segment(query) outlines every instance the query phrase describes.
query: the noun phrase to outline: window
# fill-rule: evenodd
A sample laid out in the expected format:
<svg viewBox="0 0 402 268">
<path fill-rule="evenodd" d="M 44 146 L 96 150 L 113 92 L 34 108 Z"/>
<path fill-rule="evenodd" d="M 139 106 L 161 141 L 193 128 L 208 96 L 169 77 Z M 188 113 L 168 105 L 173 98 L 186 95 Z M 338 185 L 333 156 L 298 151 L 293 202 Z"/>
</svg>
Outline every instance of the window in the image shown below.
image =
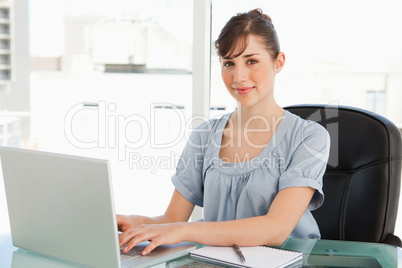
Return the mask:
<svg viewBox="0 0 402 268">
<path fill-rule="evenodd" d="M 49 0 L 31 0 L 29 4 L 25 2 L 25 9 L 29 11 L 29 24 L 31 71 L 27 76 L 29 83 L 29 93 L 21 95 L 13 102 L 0 106 L 1 116 L 6 108 L 14 117 L 8 116 L 8 125 L 1 122 L 0 135 L 8 128 L 8 139 L 0 138 L 3 144 L 41 150 L 108 159 L 111 163 L 116 212 L 121 213 L 135 213 L 153 216 L 163 213 L 174 189 L 170 179 L 173 174 L 185 141 L 182 127 L 190 117 L 192 105 L 192 1 L 172 0 L 139 1 L 127 0 L 114 1 L 70 0 L 56 2 Z M 1 211 L 0 222 L 0 233 L 9 231 L 8 220 L 2 213 L 6 211 L 4 189 L 0 188 Z M 1 54 L 2 48 L 10 44 L 2 40 L 0 50 L 0 65 L 9 61 L 8 57 Z M 18 95 L 19 88 L 12 85 L 8 93 L 4 92 L 2 96 Z M 0 6 L 0 38 L 3 31 L 2 18 L 7 15 Z M 32 105 L 23 109 L 18 103 L 22 97 Z M 28 132 L 20 123 L 29 118 Z M 21 14 L 15 13 L 15 20 L 10 20 L 11 25 L 20 19 Z M 24 1 L 11 1 L 11 7 Z M 28 23 L 24 34 L 28 39 Z M 16 80 L 20 81 L 24 77 L 16 75 Z"/>
<path fill-rule="evenodd" d="M 368 90 L 370 91 L 366 91 L 366 107 L 371 111 L 381 114 L 385 114 L 386 108 L 386 91 L 382 91 Z"/>
</svg>

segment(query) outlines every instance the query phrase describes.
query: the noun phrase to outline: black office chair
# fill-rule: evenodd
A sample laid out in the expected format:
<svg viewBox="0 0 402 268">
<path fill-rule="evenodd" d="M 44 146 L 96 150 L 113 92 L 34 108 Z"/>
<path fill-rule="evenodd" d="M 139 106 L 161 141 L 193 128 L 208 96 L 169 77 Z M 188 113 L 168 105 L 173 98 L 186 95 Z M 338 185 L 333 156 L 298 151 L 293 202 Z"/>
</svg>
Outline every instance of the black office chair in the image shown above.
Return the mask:
<svg viewBox="0 0 402 268">
<path fill-rule="evenodd" d="M 312 212 L 319 225 L 321 233 L 323 239 L 357 241 L 385 243 L 394 245 L 402 246 L 400 238 L 394 235 L 400 192 L 401 168 L 401 134 L 397 127 L 389 120 L 375 113 L 353 107 L 318 105 L 296 105 L 283 108 L 303 118 L 318 122 L 328 130 L 331 138 L 331 148 L 326 172 L 323 179 L 323 188 L 325 196 L 324 203 L 320 208 Z"/>
</svg>

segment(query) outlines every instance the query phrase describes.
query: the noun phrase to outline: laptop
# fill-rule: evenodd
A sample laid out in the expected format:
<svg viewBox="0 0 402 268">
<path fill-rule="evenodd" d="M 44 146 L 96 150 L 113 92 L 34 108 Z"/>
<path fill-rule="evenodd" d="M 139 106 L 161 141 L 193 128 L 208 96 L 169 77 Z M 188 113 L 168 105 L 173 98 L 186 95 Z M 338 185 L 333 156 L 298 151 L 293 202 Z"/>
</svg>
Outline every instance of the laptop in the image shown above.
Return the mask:
<svg viewBox="0 0 402 268">
<path fill-rule="evenodd" d="M 48 256 L 90 267 L 147 267 L 186 255 L 196 247 L 192 244 L 186 243 L 160 246 L 146 256 L 141 256 L 140 251 L 150 242 L 143 242 L 127 254 L 121 253 L 119 246 L 109 161 L 100 159 L 15 148 L 7 147 L 0 147 L 0 155 L 10 222 L 12 241 L 14 246 Z"/>
</svg>

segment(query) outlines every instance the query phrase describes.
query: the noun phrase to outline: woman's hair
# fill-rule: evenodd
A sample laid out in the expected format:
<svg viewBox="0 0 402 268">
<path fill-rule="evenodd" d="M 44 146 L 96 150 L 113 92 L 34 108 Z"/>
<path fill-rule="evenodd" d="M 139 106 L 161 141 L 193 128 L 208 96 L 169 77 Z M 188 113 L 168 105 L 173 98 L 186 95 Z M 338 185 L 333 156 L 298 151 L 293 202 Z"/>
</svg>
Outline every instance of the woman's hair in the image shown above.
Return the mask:
<svg viewBox="0 0 402 268">
<path fill-rule="evenodd" d="M 248 36 L 253 35 L 260 39 L 262 46 L 263 44 L 273 59 L 276 59 L 280 51 L 279 42 L 276 31 L 270 17 L 263 13 L 261 9 L 255 9 L 244 13 L 239 13 L 231 18 L 226 24 L 222 30 L 218 38 L 215 42 L 215 46 L 217 50 L 217 54 L 221 57 L 236 57 L 243 53 L 247 46 Z M 242 45 L 240 51 L 234 55 L 234 53 L 238 44 Z"/>
</svg>

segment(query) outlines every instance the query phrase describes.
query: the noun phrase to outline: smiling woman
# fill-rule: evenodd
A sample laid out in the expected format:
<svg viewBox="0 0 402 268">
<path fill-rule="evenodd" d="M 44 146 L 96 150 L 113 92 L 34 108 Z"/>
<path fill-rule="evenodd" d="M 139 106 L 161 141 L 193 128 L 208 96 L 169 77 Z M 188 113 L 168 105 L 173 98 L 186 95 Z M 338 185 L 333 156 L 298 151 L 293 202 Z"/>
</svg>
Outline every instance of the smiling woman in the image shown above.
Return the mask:
<svg viewBox="0 0 402 268">
<path fill-rule="evenodd" d="M 284 66 L 285 62 L 285 55 L 280 50 L 278 38 L 270 17 L 262 13 L 258 8 L 246 14 L 240 14 L 228 21 L 215 43 L 218 55 L 222 66 L 221 73 L 224 84 L 229 92 L 242 107 L 247 107 L 259 102 L 260 108 L 267 107 L 280 107 L 275 103 L 274 96 L 274 84 L 276 74 L 280 72 Z"/>
<path fill-rule="evenodd" d="M 246 42 L 247 46 L 242 53 L 239 54 L 239 51 L 233 51 L 234 54 L 239 56 L 221 56 L 220 60 L 222 65 L 221 73 L 223 81 L 227 89 L 237 102 L 241 102 L 242 106 L 244 107 L 252 105 L 256 101 L 261 102 L 261 105 L 273 105 L 273 96 L 275 77 L 277 73 L 281 71 L 285 63 L 285 58 L 284 53 L 278 53 L 277 58 L 272 61 L 272 55 L 265 48 L 264 44 L 262 44 L 257 34 L 249 33 Z M 256 99 L 250 98 L 254 95 Z"/>
<path fill-rule="evenodd" d="M 146 255 L 159 245 L 186 241 L 219 246 L 233 246 L 281 245 L 288 237 L 309 238 L 320 238 L 319 229 L 310 211 L 320 207 L 323 201 L 322 182 L 329 150 L 329 136 L 325 129 L 316 123 L 304 120 L 282 109 L 276 102 L 273 95 L 275 76 L 283 68 L 285 60 L 283 52 L 273 53 L 266 44 L 271 42 L 272 34 L 267 35 L 265 29 L 273 27 L 267 16 L 260 10 L 253 10 L 232 17 L 222 31 L 216 43 L 220 56 L 222 78 L 229 92 L 237 102 L 237 110 L 219 118 L 210 120 L 197 127 L 192 133 L 187 143 L 172 179 L 175 189 L 169 205 L 164 214 L 158 217 L 148 217 L 136 215 L 127 216 L 117 215 L 117 222 L 121 231 L 120 244 L 126 252 L 142 241 L 152 241 L 141 254 Z M 187 222 L 196 205 L 204 207 L 204 222 Z M 220 53 L 219 49 L 228 41 L 223 36 L 239 31 L 244 33 L 230 42 L 229 53 Z M 321 152 L 322 157 L 311 154 L 308 150 L 313 145 Z M 262 31 L 247 31 L 263 21 Z"/>
<path fill-rule="evenodd" d="M 276 82 L 274 95 L 277 102 L 282 107 L 295 104 L 318 104 L 345 105 L 363 108 L 380 114 L 390 119 L 398 125 L 402 127 L 402 106 L 399 102 L 402 98 L 402 35 L 396 34 L 402 26 L 402 21 L 398 13 L 402 6 L 401 0 L 369 1 L 324 1 L 316 0 L 264 1 L 258 0 L 232 1 L 230 6 L 224 0 L 214 0 L 212 18 L 212 39 L 217 40 L 221 30 L 227 21 L 227 17 L 240 11 L 244 11 L 259 7 L 271 16 L 281 43 L 281 49 L 286 55 L 286 66 L 275 78 Z M 232 98 L 228 98 L 221 76 L 222 66 L 219 56 L 212 47 L 211 60 L 211 105 L 232 109 L 236 106 Z M 396 234 L 402 234 L 402 198 L 400 208 Z"/>
</svg>

